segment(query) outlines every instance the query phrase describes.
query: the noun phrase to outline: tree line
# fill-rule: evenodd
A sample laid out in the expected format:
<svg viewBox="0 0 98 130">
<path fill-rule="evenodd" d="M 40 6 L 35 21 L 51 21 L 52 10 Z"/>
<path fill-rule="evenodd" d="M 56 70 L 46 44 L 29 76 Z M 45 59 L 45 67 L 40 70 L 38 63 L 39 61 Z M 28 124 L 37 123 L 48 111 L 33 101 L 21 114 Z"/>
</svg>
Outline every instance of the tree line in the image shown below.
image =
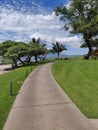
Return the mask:
<svg viewBox="0 0 98 130">
<path fill-rule="evenodd" d="M 89 59 L 89 57 L 93 54 L 94 56 L 94 50 L 95 52 L 97 51 L 98 53 L 98 0 L 70 0 L 70 4 L 69 7 L 64 6 L 66 5 L 62 5 L 58 6 L 55 10 L 55 13 L 60 19 L 64 24 L 63 29 L 66 30 L 70 30 L 70 32 L 73 36 L 75 34 L 81 36 L 82 36 L 83 40 L 81 47 L 86 47 L 88 48 L 88 52 L 84 57 L 84 58 Z M 67 50 L 65 45 L 61 44 L 57 42 L 53 44 L 52 50 L 48 50 L 46 46 L 46 44 L 40 44 L 40 38 L 36 39 L 34 38 L 27 44 L 23 42 L 17 42 L 9 40 L 4 42 L 0 44 L 0 55 L 4 58 L 8 58 L 12 60 L 13 62 L 12 66 L 18 67 L 17 66 L 17 62 L 19 61 L 23 64 L 30 64 L 32 56 L 34 56 L 36 62 L 38 61 L 38 57 L 40 57 L 40 59 L 44 59 L 47 53 L 52 52 L 52 53 L 56 52 L 58 56 L 58 60 L 59 59 L 59 55 L 63 50 Z M 23 56 L 25 60 L 21 60 Z"/>
<path fill-rule="evenodd" d="M 22 65 L 23 63 L 23 65 L 32 63 L 32 57 L 35 57 L 35 62 L 38 62 L 38 57 L 41 61 L 42 58 L 44 60 L 45 59 L 47 54 L 50 53 L 57 53 L 58 55 L 58 60 L 59 58 L 60 51 L 61 53 L 63 50 L 67 50 L 66 49 L 65 45 L 61 44 L 57 42 L 53 44 L 52 45 L 52 49 L 48 50 L 46 46 L 46 44 L 41 44 L 40 42 L 40 38 L 37 39 L 33 38 L 32 39 L 28 44 L 24 42 L 18 42 L 9 40 L 5 41 L 0 44 L 0 55 L 5 59 L 10 59 L 12 62 L 12 67 L 17 67 L 18 65 L 17 66 L 18 60 Z"/>
</svg>

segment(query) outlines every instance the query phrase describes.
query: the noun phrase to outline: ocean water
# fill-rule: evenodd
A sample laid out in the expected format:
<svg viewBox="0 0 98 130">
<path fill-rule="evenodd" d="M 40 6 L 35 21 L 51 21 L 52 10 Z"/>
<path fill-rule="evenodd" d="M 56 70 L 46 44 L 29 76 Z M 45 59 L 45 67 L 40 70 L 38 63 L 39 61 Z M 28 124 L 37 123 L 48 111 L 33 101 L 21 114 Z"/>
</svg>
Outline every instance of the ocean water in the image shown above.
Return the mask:
<svg viewBox="0 0 98 130">
<path fill-rule="evenodd" d="M 58 58 L 58 56 L 55 52 L 55 54 L 50 53 L 46 55 L 45 59 L 52 59 L 55 58 L 53 59 Z M 70 58 L 80 56 L 78 55 L 66 55 L 60 54 L 60 58 Z M 35 58 L 33 57 L 32 56 L 31 61 L 35 61 Z M 2 56 L 0 56 L 0 64 L 1 62 Z M 24 58 L 21 59 L 24 60 Z M 38 60 L 40 60 L 39 58 Z"/>
</svg>

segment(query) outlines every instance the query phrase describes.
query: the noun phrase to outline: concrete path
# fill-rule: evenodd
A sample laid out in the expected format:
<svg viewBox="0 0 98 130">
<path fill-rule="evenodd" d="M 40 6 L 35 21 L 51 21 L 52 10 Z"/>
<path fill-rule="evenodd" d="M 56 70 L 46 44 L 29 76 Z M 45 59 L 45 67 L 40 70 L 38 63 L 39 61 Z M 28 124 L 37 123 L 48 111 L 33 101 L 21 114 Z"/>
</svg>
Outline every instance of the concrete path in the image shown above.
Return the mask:
<svg viewBox="0 0 98 130">
<path fill-rule="evenodd" d="M 10 113 L 8 118 L 6 122 L 3 130 L 98 130 L 93 125 L 78 109 L 67 96 L 56 82 L 53 77 L 50 69 L 51 63 L 48 63 L 37 68 L 27 79 L 24 83 L 18 95 Z"/>
</svg>

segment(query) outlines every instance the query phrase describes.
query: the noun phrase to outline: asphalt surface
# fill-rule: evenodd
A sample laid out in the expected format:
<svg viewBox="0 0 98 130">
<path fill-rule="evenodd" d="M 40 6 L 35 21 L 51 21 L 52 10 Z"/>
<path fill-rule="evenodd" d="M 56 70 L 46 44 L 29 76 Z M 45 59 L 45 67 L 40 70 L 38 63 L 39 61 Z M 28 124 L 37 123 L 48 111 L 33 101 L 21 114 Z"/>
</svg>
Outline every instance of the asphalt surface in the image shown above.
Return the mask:
<svg viewBox="0 0 98 130">
<path fill-rule="evenodd" d="M 47 63 L 49 64 L 42 65 L 33 71 L 30 75 L 26 80 L 23 85 L 14 103 L 10 113 L 3 129 L 4 130 L 98 130 L 80 111 L 73 103 L 68 97 L 57 83 L 53 77 L 51 73 L 51 69 L 50 68 L 52 63 Z"/>
</svg>

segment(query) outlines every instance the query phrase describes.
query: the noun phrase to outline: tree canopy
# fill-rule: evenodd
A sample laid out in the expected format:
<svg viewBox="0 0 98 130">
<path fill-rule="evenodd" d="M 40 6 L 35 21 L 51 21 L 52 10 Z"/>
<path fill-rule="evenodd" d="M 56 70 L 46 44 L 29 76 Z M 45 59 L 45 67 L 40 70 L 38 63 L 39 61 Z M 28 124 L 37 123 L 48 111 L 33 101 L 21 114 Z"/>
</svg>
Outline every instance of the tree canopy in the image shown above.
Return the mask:
<svg viewBox="0 0 98 130">
<path fill-rule="evenodd" d="M 0 55 L 5 59 L 11 59 L 13 61 L 12 66 L 18 67 L 17 66 L 17 61 L 21 61 L 19 62 L 24 63 L 21 59 L 23 57 L 26 55 L 27 55 L 27 49 L 28 49 L 26 44 L 23 42 L 19 42 L 9 40 L 2 42 L 0 45 Z"/>
<path fill-rule="evenodd" d="M 51 44 L 53 45 L 52 49 L 52 53 L 53 52 L 57 53 L 58 57 L 59 60 L 60 51 L 61 52 L 65 50 L 67 50 L 65 46 L 66 45 L 61 44 L 58 42 Z"/>
<path fill-rule="evenodd" d="M 70 6 L 68 8 L 64 5 L 61 5 L 55 9 L 56 15 L 60 17 L 61 18 L 59 19 L 64 21 L 64 29 L 66 30 L 70 29 L 71 30 L 70 33 L 73 34 L 82 34 L 84 41 L 89 50 L 88 53 L 88 55 L 89 57 L 92 51 L 92 45 L 90 44 L 93 44 L 92 41 L 93 38 L 98 36 L 98 0 L 71 0 L 70 2 Z"/>
<path fill-rule="evenodd" d="M 30 42 L 30 43 L 27 44 L 23 42 L 18 42 L 9 40 L 5 41 L 0 44 L 0 54 L 3 58 L 7 59 L 11 59 L 13 61 L 12 65 L 13 67 L 17 67 L 17 63 L 18 61 L 23 64 L 31 63 L 31 59 L 33 55 L 35 58 L 36 63 L 38 60 L 38 56 L 40 55 L 44 55 L 47 51 L 46 44 L 42 44 L 40 43 L 40 39 L 37 39 L 37 41 L 34 37 Z"/>
<path fill-rule="evenodd" d="M 15 41 L 7 40 L 3 42 L 0 44 L 0 55 L 4 56 L 8 49 L 13 46 L 17 44 L 17 42 Z"/>
<path fill-rule="evenodd" d="M 40 55 L 44 55 L 47 51 L 46 44 L 41 44 L 40 42 L 40 38 L 37 39 L 33 38 L 28 45 L 29 45 L 29 52 L 31 55 L 32 56 L 36 57 L 35 58 L 36 63 L 38 60 L 38 56 Z"/>
</svg>

